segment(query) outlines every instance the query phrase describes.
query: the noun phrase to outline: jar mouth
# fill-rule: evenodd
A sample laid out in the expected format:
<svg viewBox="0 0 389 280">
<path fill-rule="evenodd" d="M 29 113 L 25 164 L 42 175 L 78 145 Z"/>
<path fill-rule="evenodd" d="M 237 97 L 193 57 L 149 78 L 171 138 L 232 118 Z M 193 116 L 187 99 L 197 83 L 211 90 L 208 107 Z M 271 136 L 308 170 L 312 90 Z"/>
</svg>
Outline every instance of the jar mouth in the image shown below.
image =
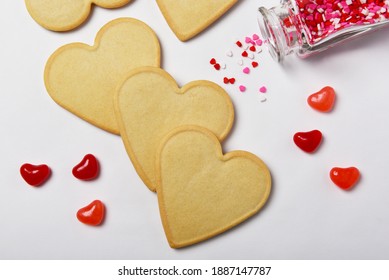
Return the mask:
<svg viewBox="0 0 389 280">
<path fill-rule="evenodd" d="M 267 46 L 270 53 L 274 60 L 281 62 L 285 55 L 281 50 L 285 49 L 284 42 L 282 42 L 283 35 L 282 27 L 279 22 L 269 11 L 269 10 L 261 6 L 258 10 L 258 16 L 257 18 L 261 34 L 265 43 Z"/>
</svg>

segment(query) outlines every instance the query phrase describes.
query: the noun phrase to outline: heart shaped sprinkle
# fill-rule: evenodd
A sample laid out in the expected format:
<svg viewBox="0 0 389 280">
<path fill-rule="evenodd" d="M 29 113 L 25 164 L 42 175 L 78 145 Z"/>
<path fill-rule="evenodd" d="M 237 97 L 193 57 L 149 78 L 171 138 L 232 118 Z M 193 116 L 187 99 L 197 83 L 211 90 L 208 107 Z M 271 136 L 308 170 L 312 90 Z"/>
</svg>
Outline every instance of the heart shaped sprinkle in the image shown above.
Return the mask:
<svg viewBox="0 0 389 280">
<path fill-rule="evenodd" d="M 51 174 L 51 169 L 45 164 L 37 165 L 33 165 L 28 163 L 24 163 L 20 168 L 20 173 L 23 179 L 30 185 L 36 187 L 41 185 L 47 181 Z"/>
<path fill-rule="evenodd" d="M 262 46 L 263 42 L 261 39 L 259 39 L 255 41 L 256 45 L 258 46 Z"/>
<path fill-rule="evenodd" d="M 307 100 L 308 104 L 314 109 L 323 112 L 327 112 L 331 111 L 334 105 L 336 96 L 335 92 L 333 88 L 329 86 L 326 86 L 319 91 L 315 93 L 310 95 Z"/>
<path fill-rule="evenodd" d="M 256 34 L 255 33 L 252 37 L 253 40 L 256 41 L 260 39 L 260 37 Z"/>
<path fill-rule="evenodd" d="M 238 42 L 237 40 L 236 45 L 241 48 L 243 45 L 239 40 Z"/>
<path fill-rule="evenodd" d="M 261 86 L 263 87 L 260 87 L 259 91 L 262 93 L 266 93 L 267 92 L 267 88 L 265 86 Z"/>
<path fill-rule="evenodd" d="M 234 84 L 236 80 L 234 79 L 236 78 L 230 78 L 229 81 L 229 83 Z"/>
<path fill-rule="evenodd" d="M 259 63 L 258 65 L 258 62 L 254 61 L 252 63 L 252 67 L 254 68 L 258 67 Z"/>
<path fill-rule="evenodd" d="M 243 51 L 242 54 L 243 57 L 248 57 L 248 55 L 247 51 Z"/>
<path fill-rule="evenodd" d="M 213 57 L 210 61 L 211 66 L 212 65 L 216 64 L 216 59 L 214 58 Z"/>
<path fill-rule="evenodd" d="M 248 44 L 253 42 L 253 41 L 250 37 L 246 37 L 245 40 L 246 43 Z"/>
<path fill-rule="evenodd" d="M 220 70 L 221 68 L 220 64 L 216 63 L 214 66 L 214 67 L 216 70 Z"/>
<path fill-rule="evenodd" d="M 245 92 L 246 91 L 246 87 L 244 85 L 240 85 L 239 88 L 240 92 Z"/>
<path fill-rule="evenodd" d="M 299 132 L 294 135 L 293 139 L 296 145 L 302 150 L 308 153 L 312 153 L 316 151 L 320 144 L 322 140 L 322 133 L 318 130 L 311 130 L 313 131 L 303 132 Z"/>
<path fill-rule="evenodd" d="M 77 215 L 76 215 L 78 220 L 83 223 L 89 225 L 93 226 L 97 226 L 101 224 L 103 222 L 105 215 L 105 207 L 103 203 L 99 200 L 95 200 L 88 205 L 78 210 Z"/>
<path fill-rule="evenodd" d="M 250 73 L 250 69 L 247 67 L 246 67 L 243 69 L 243 73 L 248 74 Z"/>
<path fill-rule="evenodd" d="M 227 84 L 229 83 L 229 79 L 226 77 L 224 77 L 223 81 L 226 85 Z"/>
<path fill-rule="evenodd" d="M 251 50 L 249 51 L 256 52 L 256 47 L 254 45 L 249 48 Z"/>
<path fill-rule="evenodd" d="M 84 157 L 81 161 L 81 162 L 76 165 L 72 170 L 72 174 L 77 178 L 81 180 L 90 180 L 94 179 L 98 176 L 99 172 L 99 164 L 95 156 L 91 154 L 88 154 L 84 156 Z"/>
<path fill-rule="evenodd" d="M 334 184 L 335 184 L 339 187 L 344 190 L 348 190 L 352 188 L 358 181 L 360 177 L 360 173 L 358 169 L 355 167 L 342 168 L 338 167 L 335 167 L 331 169 L 330 173 L 330 177 Z"/>
</svg>

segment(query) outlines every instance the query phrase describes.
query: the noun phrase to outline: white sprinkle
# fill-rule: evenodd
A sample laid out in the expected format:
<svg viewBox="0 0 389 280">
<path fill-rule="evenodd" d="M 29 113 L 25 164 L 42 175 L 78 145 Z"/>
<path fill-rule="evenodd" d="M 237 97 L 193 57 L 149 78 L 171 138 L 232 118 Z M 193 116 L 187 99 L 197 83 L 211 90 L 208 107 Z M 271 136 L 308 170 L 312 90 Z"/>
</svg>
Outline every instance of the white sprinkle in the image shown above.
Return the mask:
<svg viewBox="0 0 389 280">
<path fill-rule="evenodd" d="M 254 59 L 254 54 L 253 53 L 249 53 L 248 56 L 248 58 L 253 59 Z"/>
<path fill-rule="evenodd" d="M 262 48 L 258 47 L 257 48 L 257 53 L 261 53 L 262 52 Z"/>
<path fill-rule="evenodd" d="M 242 60 L 238 60 L 238 63 L 241 67 L 243 64 L 243 60 L 241 59 Z"/>
<path fill-rule="evenodd" d="M 226 56 L 231 57 L 233 56 L 233 54 L 231 50 L 230 50 L 226 52 Z"/>
</svg>

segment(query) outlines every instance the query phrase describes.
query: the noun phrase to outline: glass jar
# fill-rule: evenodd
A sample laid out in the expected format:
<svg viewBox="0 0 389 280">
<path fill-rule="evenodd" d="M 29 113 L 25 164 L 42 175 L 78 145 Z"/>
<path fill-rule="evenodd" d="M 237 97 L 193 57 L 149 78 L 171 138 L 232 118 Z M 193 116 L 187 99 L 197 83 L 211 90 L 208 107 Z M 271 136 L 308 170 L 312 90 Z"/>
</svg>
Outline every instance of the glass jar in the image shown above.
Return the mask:
<svg viewBox="0 0 389 280">
<path fill-rule="evenodd" d="M 389 0 L 281 0 L 281 5 L 268 9 L 263 7 L 259 8 L 259 12 L 258 21 L 263 38 L 268 47 L 271 54 L 275 60 L 282 61 L 285 56 L 296 52 L 300 57 L 305 57 L 328 48 L 347 39 L 356 37 L 385 25 L 389 25 Z"/>
</svg>

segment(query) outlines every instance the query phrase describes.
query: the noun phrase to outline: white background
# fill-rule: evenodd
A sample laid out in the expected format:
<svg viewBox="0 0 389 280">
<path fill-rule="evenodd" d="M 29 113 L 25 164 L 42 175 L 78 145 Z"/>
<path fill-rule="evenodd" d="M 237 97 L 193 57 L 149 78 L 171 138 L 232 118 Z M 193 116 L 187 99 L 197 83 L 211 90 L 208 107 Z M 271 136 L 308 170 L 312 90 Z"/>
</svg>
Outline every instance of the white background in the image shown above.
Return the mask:
<svg viewBox="0 0 389 280">
<path fill-rule="evenodd" d="M 389 149 L 388 140 L 389 98 L 388 80 L 389 51 L 389 27 L 304 60 L 291 55 L 283 65 L 275 63 L 265 51 L 256 56 L 261 65 L 247 76 L 243 74 L 237 62 L 239 56 L 234 44 L 236 40 L 257 33 L 256 10 L 259 5 L 274 6 L 279 1 L 264 1 L 242 0 L 219 21 L 205 32 L 186 43 L 180 42 L 168 27 L 155 2 L 151 0 L 136 0 L 121 9 L 111 10 L 95 8 L 89 20 L 74 32 L 56 33 L 43 29 L 29 16 L 23 1 L 5 0 L 0 13 L 0 128 L 0 259 L 387 259 L 389 255 Z M 269 165 L 273 180 L 273 191 L 266 207 L 257 215 L 238 227 L 208 241 L 185 249 L 174 250 L 168 246 L 160 220 L 156 195 L 147 189 L 134 171 L 120 138 L 98 129 L 59 107 L 46 93 L 43 80 L 43 73 L 46 60 L 59 46 L 76 41 L 92 44 L 96 33 L 106 22 L 119 17 L 134 17 L 148 23 L 158 35 L 162 48 L 162 66 L 181 86 L 193 80 L 206 79 L 221 84 L 230 95 L 236 109 L 236 121 L 232 132 L 224 144 L 225 152 L 238 149 L 250 151 L 260 157 Z M 100 227 L 89 227 L 78 222 L 74 213 L 94 199 L 100 199 L 107 205 L 106 222 Z M 40 188 L 32 188 L 23 181 L 19 173 L 20 166 L 24 163 L 47 163 L 54 171 L 49 181 Z M 335 166 L 357 166 L 363 175 L 357 186 L 350 192 L 342 191 L 329 180 L 329 170 Z M 71 170 L 86 153 L 93 153 L 100 161 L 102 168 L 100 177 L 96 181 L 82 182 L 72 177 Z M 334 111 L 326 114 L 315 111 L 306 104 L 306 97 L 327 85 L 333 86 L 338 94 Z M 295 146 L 292 139 L 295 132 L 320 129 L 325 138 L 318 151 L 311 155 L 304 153 Z M 233 76 L 249 88 L 245 93 L 238 92 L 237 85 L 227 86 L 222 83 L 223 76 Z M 212 57 L 227 63 L 227 69 L 217 72 L 208 63 Z M 266 102 L 262 102 L 257 89 L 264 84 L 268 89 Z M 232 59 L 224 55 L 229 49 L 235 53 Z"/>
</svg>

